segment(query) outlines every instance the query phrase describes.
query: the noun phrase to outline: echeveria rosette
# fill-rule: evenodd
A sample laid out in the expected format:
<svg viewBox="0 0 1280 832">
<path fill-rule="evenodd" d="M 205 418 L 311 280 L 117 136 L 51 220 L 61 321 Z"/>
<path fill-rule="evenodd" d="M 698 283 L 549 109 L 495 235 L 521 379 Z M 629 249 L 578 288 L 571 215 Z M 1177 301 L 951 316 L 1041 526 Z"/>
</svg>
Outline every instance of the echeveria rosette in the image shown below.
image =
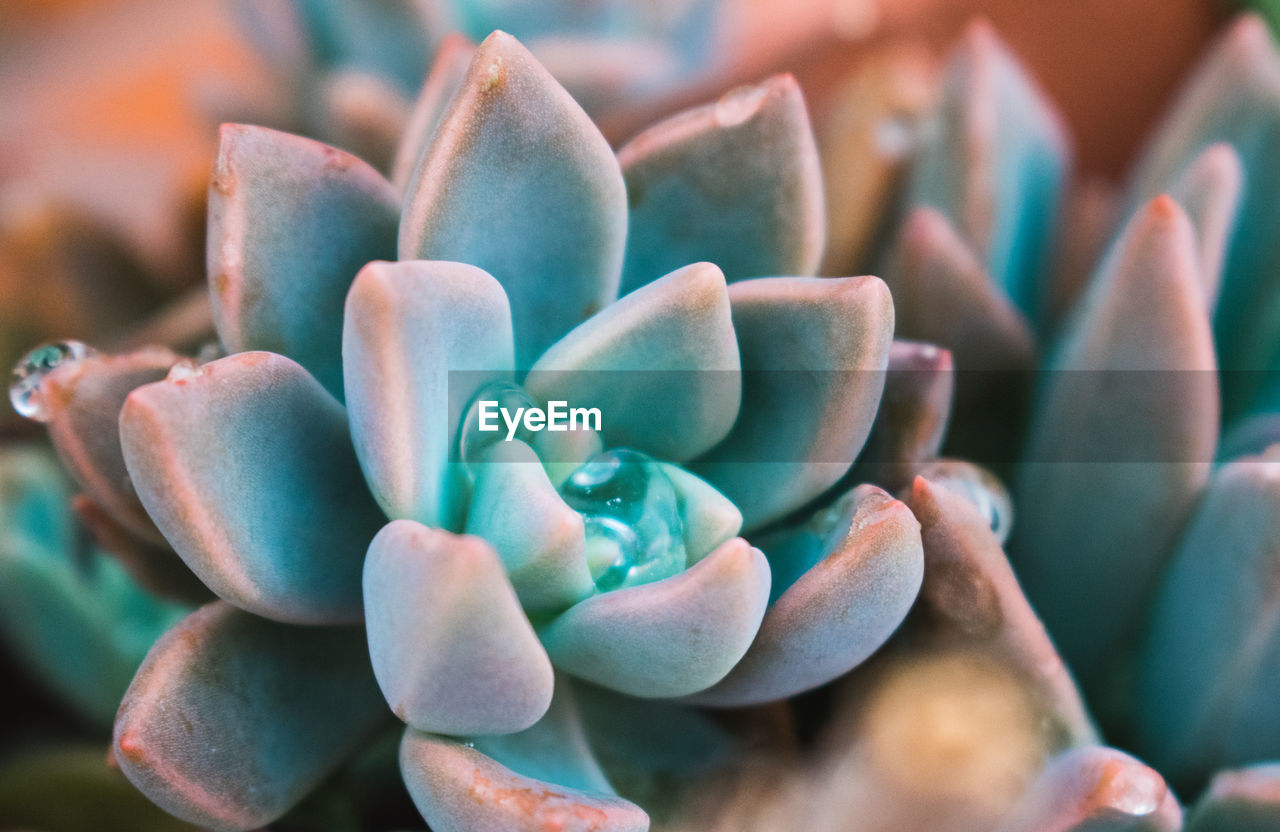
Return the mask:
<svg viewBox="0 0 1280 832">
<path fill-rule="evenodd" d="M 891 635 L 915 599 L 924 568 L 919 525 L 905 504 L 868 485 L 820 511 L 815 526 L 794 523 L 842 480 L 872 430 L 891 353 L 894 306 L 878 278 L 810 278 L 822 251 L 821 184 L 804 106 L 794 81 L 783 76 L 657 125 L 615 155 L 584 112 L 516 40 L 495 32 L 458 72 L 458 55 L 442 59 L 427 85 L 417 161 L 401 192 L 358 158 L 312 141 L 255 127 L 226 126 L 210 192 L 209 278 L 219 336 L 233 354 L 204 364 L 119 356 L 114 367 L 169 375 L 118 396 L 121 457 L 94 443 L 76 471 L 111 511 L 142 504 L 137 531 L 161 535 L 219 600 L 200 609 L 158 642 L 128 692 L 115 728 L 115 758 L 132 781 L 171 813 L 217 829 L 252 829 L 282 815 L 387 718 L 387 705 L 408 724 L 400 759 L 410 794 L 435 829 L 598 822 L 617 828 L 645 828 L 645 812 L 614 794 L 583 742 L 571 676 L 623 695 L 729 706 L 772 701 L 829 681 L 861 662 Z M 575 467 L 591 459 L 649 483 L 637 507 L 666 523 L 679 563 L 605 587 L 589 556 L 591 512 L 568 506 Z M 539 404 L 557 396 L 606 412 L 602 436 L 541 434 L 485 445 L 469 437 L 468 407 L 481 391 L 508 390 L 518 380 Z M 926 457 L 941 437 L 937 428 L 894 439 L 895 424 L 879 424 L 880 440 Z M 777 553 L 764 554 L 738 535 L 773 523 Z M 905 390 L 931 424 L 946 403 Z M 91 409 L 101 425 L 112 411 L 107 395 Z M 94 476 L 123 462 L 129 478 Z"/>
<path fill-rule="evenodd" d="M 1277 757 L 1275 585 L 1274 496 L 1275 386 L 1276 138 L 1280 133 L 1280 54 L 1261 20 L 1245 15 L 1230 26 L 1197 69 L 1142 153 L 1126 192 L 1103 197 L 1108 207 L 1060 207 L 1069 156 L 1052 108 L 1003 46 L 981 24 L 969 30 L 948 69 L 934 133 L 926 134 L 885 272 L 899 312 L 900 335 L 927 339 L 952 350 L 957 368 L 957 419 L 973 418 L 963 407 L 964 385 L 1039 372 L 1026 441 L 1020 451 L 999 447 L 995 461 L 1010 464 L 1019 519 L 1009 546 L 1020 579 L 1110 735 L 1132 745 L 1173 782 L 1193 792 L 1219 767 L 1257 765 Z M 1059 782 L 1023 808 L 1030 819 L 1055 799 L 1066 800 L 1075 777 L 1064 762 Z M 1179 828 L 1179 819 L 1159 814 L 1158 790 L 1150 791 L 1148 826 L 1125 826 L 1122 817 L 1106 828 Z M 1267 788 L 1251 782 L 1243 816 L 1275 817 L 1259 796 Z M 1079 263 L 1044 263 L 1057 235 L 1059 255 L 1090 263 L 1082 279 L 1069 273 Z M 1188 823 L 1219 814 L 1212 788 Z"/>
</svg>

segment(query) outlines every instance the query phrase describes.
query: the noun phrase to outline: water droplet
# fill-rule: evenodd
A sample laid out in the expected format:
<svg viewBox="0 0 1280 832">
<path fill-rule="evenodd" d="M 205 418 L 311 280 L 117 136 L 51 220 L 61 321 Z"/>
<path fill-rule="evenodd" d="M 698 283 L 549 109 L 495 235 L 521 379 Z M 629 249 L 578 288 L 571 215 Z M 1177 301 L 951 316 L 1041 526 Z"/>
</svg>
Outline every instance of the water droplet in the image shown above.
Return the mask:
<svg viewBox="0 0 1280 832">
<path fill-rule="evenodd" d="M 615 449 L 598 455 L 572 473 L 559 489 L 567 504 L 584 516 L 587 543 L 587 560 L 598 589 L 604 591 L 656 581 L 679 573 L 685 568 L 687 560 L 676 492 L 669 478 L 651 458 L 633 450 Z"/>
<path fill-rule="evenodd" d="M 487 446 L 506 439 L 508 432 L 508 427 L 501 414 L 491 415 L 487 422 L 487 426 L 497 425 L 497 430 L 480 430 L 481 403 L 486 401 L 497 402 L 498 409 L 505 409 L 513 419 L 519 408 L 529 408 L 537 405 L 521 386 L 508 382 L 494 382 L 485 386 L 473 397 L 464 416 L 458 438 L 457 459 L 465 463 L 474 463 Z M 524 429 L 522 422 L 517 428 L 513 438 L 529 443 L 533 441 L 533 434 Z"/>
<path fill-rule="evenodd" d="M 93 354 L 95 350 L 78 341 L 69 340 L 42 344 L 20 359 L 13 369 L 9 394 L 11 404 L 16 412 L 29 419 L 44 422 L 51 418 L 40 395 L 40 385 L 56 368 L 77 362 Z"/>
<path fill-rule="evenodd" d="M 1002 544 L 1008 539 L 1013 523 L 1013 507 L 1012 500 L 1006 488 L 994 474 L 978 465 L 957 460 L 941 459 L 928 464 L 918 472 L 921 476 L 962 496 L 974 504 Z"/>
</svg>

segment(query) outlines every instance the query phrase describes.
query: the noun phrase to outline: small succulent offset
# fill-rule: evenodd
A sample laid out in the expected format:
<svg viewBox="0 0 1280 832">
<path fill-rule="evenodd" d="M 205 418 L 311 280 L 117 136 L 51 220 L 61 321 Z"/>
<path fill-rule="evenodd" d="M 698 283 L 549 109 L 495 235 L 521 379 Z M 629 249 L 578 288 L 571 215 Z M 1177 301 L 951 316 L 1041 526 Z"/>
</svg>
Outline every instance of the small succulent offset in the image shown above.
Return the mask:
<svg viewBox="0 0 1280 832">
<path fill-rule="evenodd" d="M 733 707 L 777 700 L 827 682 L 862 662 L 894 632 L 918 595 L 924 567 L 919 525 L 905 505 L 874 485 L 850 489 L 844 477 L 872 431 L 891 361 L 944 369 L 945 351 L 893 341 L 893 302 L 877 277 L 814 278 L 823 240 L 822 183 L 805 107 L 794 80 L 782 75 L 656 125 L 615 154 L 576 102 L 514 37 L 496 31 L 478 46 L 444 50 L 429 77 L 404 152 L 415 162 L 399 188 L 351 154 L 296 136 L 244 125 L 224 126 L 210 190 L 208 270 L 216 327 L 227 357 L 200 363 L 157 348 L 111 357 L 64 345 L 35 354 L 14 393 L 20 407 L 41 420 L 106 527 L 138 543 L 137 574 L 175 594 L 183 580 L 171 550 L 219 599 L 195 611 L 157 642 L 133 680 L 115 723 L 113 759 L 144 794 L 175 815 L 213 829 L 252 829 L 280 818 L 394 714 L 406 723 L 400 766 L 411 797 L 433 828 L 648 828 L 646 812 L 615 794 L 586 744 L 574 693 Z M 477 429 L 477 401 L 530 405 L 562 400 L 603 411 L 602 430 L 526 433 L 504 442 Z M 939 424 L 876 424 L 876 440 L 924 461 L 937 451 Z M 769 558 L 738 535 L 764 529 L 773 543 Z"/>
</svg>

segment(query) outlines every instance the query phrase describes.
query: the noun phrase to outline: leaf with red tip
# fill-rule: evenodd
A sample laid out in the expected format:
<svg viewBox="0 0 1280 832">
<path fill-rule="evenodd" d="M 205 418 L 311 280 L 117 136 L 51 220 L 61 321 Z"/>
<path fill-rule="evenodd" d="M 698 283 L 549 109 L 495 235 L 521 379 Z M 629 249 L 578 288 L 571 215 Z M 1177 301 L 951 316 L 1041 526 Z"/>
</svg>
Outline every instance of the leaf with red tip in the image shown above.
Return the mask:
<svg viewBox="0 0 1280 832">
<path fill-rule="evenodd" d="M 621 172 L 609 146 L 591 120 L 541 65 L 512 36 L 496 31 L 481 43 L 461 84 L 410 182 L 400 229 L 400 259 L 452 260 L 474 264 L 493 274 L 509 295 L 515 320 L 518 366 L 526 368 L 558 337 L 616 298 L 626 234 L 626 197 Z"/>
<path fill-rule="evenodd" d="M 747 529 L 755 528 L 802 506 L 834 485 L 851 467 L 870 431 L 881 398 L 894 326 L 894 305 L 885 284 L 873 276 L 829 279 L 784 277 L 742 281 L 728 287 L 744 376 L 741 415 L 726 439 L 690 467 L 741 508 Z"/>
<path fill-rule="evenodd" d="M 782 592 L 766 613 L 756 638 L 743 658 L 720 683 L 690 699 L 697 704 L 740 706 L 781 699 L 828 682 L 860 664 L 890 637 L 911 608 L 921 584 L 923 564 L 919 525 L 905 505 L 875 486 L 863 485 L 838 502 L 827 517 L 815 519 L 815 524 L 797 533 L 805 540 L 778 541 L 782 551 L 769 557 L 804 557 L 810 565 Z M 775 568 L 780 582 L 799 571 L 794 563 Z"/>
<path fill-rule="evenodd" d="M 759 627 L 768 600 L 770 577 L 766 557 L 739 537 L 725 543 L 683 573 L 651 583 L 628 587 L 594 596 L 571 608 L 540 631 L 542 639 L 555 666 L 573 675 L 633 696 L 670 697 L 686 695 L 706 688 L 723 678 L 745 653 Z"/>
<path fill-rule="evenodd" d="M 267 350 L 284 354 L 299 362 L 336 396 L 342 397 L 341 332 L 344 299 L 356 273 L 366 262 L 393 257 L 400 202 L 390 184 L 368 164 L 345 152 L 308 139 L 260 127 L 224 124 L 209 195 L 208 273 L 218 335 L 229 351 Z"/>
<path fill-rule="evenodd" d="M 731 91 L 715 103 L 682 112 L 646 130 L 618 151 L 630 202 L 630 226 L 622 289 L 625 294 L 687 263 L 710 260 L 721 268 L 729 282 L 751 277 L 815 274 L 822 251 L 825 232 L 824 196 L 816 146 L 800 87 L 791 75 L 778 75 L 760 84 Z"/>
<path fill-rule="evenodd" d="M 544 714 L 552 698 L 553 674 L 551 666 L 505 575 L 503 565 L 490 545 L 479 537 L 455 535 L 408 520 L 396 520 L 384 527 L 373 540 L 365 562 L 363 582 L 369 648 L 378 682 L 395 715 L 418 729 L 456 735 L 508 733 L 527 729 Z"/>
<path fill-rule="evenodd" d="M 1044 771 L 1030 787 L 999 828 L 998 832 L 1177 832 L 1182 829 L 1183 813 L 1177 799 L 1159 773 L 1123 752 L 1101 746 L 1088 746 L 1066 752 L 1051 760 Z"/>
<path fill-rule="evenodd" d="M 1019 468 L 1014 494 L 1019 514 L 1010 549 L 1027 593 L 1086 690 L 1109 675 L 1107 664 L 1135 633 L 1139 618 L 1190 508 L 1207 480 L 1218 433 L 1218 394 L 1216 364 L 1193 229 L 1184 212 L 1167 196 L 1152 201 L 1133 219 L 1098 271 L 1059 349 L 1034 416 L 1024 464 Z"/>
<path fill-rule="evenodd" d="M 163 379 L 180 357 L 164 348 L 149 348 L 119 356 L 95 354 L 61 365 L 41 383 L 41 392 L 47 408 L 50 437 L 67 469 L 86 492 L 116 521 L 131 533 L 153 544 L 162 543 L 163 539 L 143 507 L 130 481 L 120 443 L 119 414 L 129 393 L 139 386 Z"/>
<path fill-rule="evenodd" d="M 505 766 L 480 751 L 458 741 L 407 729 L 401 745 L 400 764 L 405 783 L 419 811 L 436 832 L 469 832 L 492 829 L 507 832 L 541 832 L 552 829 L 568 832 L 590 832 L 607 829 L 611 832 L 647 832 L 650 818 L 639 807 L 614 795 L 565 787 L 523 775 Z"/>
<path fill-rule="evenodd" d="M 344 369 L 352 436 L 370 491 L 389 516 L 455 529 L 462 520 L 465 491 L 458 468 L 450 460 L 467 407 L 485 384 L 510 379 L 513 362 L 511 311 L 499 282 L 481 269 L 458 262 L 409 261 L 396 263 L 371 263 L 360 271 L 348 297 L 343 334 Z"/>
<path fill-rule="evenodd" d="M 1280 286 L 1280 159 L 1274 149 L 1280 134 L 1280 54 L 1264 20 L 1254 14 L 1241 14 L 1210 47 L 1143 150 L 1133 176 L 1128 202 L 1133 211 L 1144 201 L 1168 190 L 1180 175 L 1207 147 L 1220 142 L 1230 143 L 1242 164 L 1243 193 L 1223 272 L 1214 329 L 1222 367 L 1233 370 L 1267 370 L 1275 366 L 1280 335 L 1280 308 L 1271 302 Z M 1224 377 L 1224 408 L 1229 418 L 1242 414 L 1251 404 L 1258 373 L 1241 373 Z"/>
<path fill-rule="evenodd" d="M 1023 679 L 1041 710 L 1052 717 L 1071 742 L 1096 742 L 1096 732 L 1073 680 L 1023 593 L 994 532 L 970 501 L 941 484 L 917 476 L 905 500 L 920 522 L 924 553 L 924 579 L 917 606 L 909 620 L 912 633 L 934 645 L 977 648 L 997 658 Z"/>
<path fill-rule="evenodd" d="M 361 620 L 360 573 L 364 550 L 383 520 L 364 490 L 342 407 L 299 365 L 283 356 L 259 352 L 233 355 L 140 388 L 129 395 L 119 421 L 127 469 L 140 498 L 161 532 L 196 575 L 222 598 L 261 616 L 293 623 L 347 623 Z"/>
<path fill-rule="evenodd" d="M 123 772 L 151 800 L 182 819 L 216 830 L 251 830 L 271 823 L 297 804 L 369 736 L 385 718 L 385 707 L 370 669 L 361 630 L 354 628 L 296 628 L 261 619 L 216 601 L 191 614 L 156 643 L 131 684 L 116 720 L 112 754 Z"/>
<path fill-rule="evenodd" d="M 711 263 L 696 263 L 680 269 L 620 299 L 561 338 L 534 365 L 524 383 L 530 394 L 541 403 L 559 399 L 576 407 L 600 408 L 603 437 L 606 447 L 629 447 L 662 459 L 680 462 L 707 450 L 726 435 L 736 420 L 741 396 L 740 362 L 724 274 Z"/>
</svg>

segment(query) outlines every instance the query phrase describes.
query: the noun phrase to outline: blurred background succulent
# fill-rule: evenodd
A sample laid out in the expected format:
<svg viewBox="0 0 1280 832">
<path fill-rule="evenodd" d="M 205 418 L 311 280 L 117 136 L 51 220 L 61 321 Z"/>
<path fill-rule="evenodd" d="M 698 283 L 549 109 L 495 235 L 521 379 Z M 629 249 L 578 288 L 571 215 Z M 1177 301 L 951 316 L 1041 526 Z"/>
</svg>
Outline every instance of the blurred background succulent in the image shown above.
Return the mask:
<svg viewBox="0 0 1280 832">
<path fill-rule="evenodd" d="M 30 354 L 13 395 L 19 412 L 46 422 L 71 484 L 41 449 L 11 449 L 0 460 L 5 505 L 2 628 L 14 655 L 90 727 L 102 724 L 153 640 L 116 720 L 112 762 L 162 808 L 211 828 L 376 828 L 433 827 L 912 830 L 1269 829 L 1280 823 L 1275 603 L 1275 299 L 1280 59 L 1261 18 L 1241 17 L 1219 34 L 1172 100 L 1167 95 L 1224 10 L 1188 0 L 1163 9 L 1081 3 L 1054 18 L 993 2 L 807 4 L 806 53 L 783 50 L 809 95 L 814 131 L 796 81 L 782 75 L 670 117 L 622 144 L 640 123 L 774 60 L 722 49 L 743 9 L 724 3 L 586 5 L 535 22 L 497 4 L 238 3 L 279 103 L 256 118 L 357 152 L 261 127 L 224 126 L 209 192 L 208 294 L 138 327 L 175 289 L 106 295 L 97 329 L 67 325 L 110 353 L 63 341 Z M 84 817 L 50 815 L 38 782 L 138 818 L 135 828 L 169 828 L 81 753 L 41 754 L 0 769 L 0 816 L 30 827 L 84 828 Z M 561 399 L 602 407 L 604 431 L 522 432 L 506 443 L 477 431 L 476 400 L 491 395 L 515 408 Z M 104 280 L 42 234 L 15 276 L 70 262 L 64 284 L 100 292 Z M 976 10 L 996 22 L 968 24 L 940 68 L 931 52 Z M 1162 105 L 1123 187 L 1113 179 Z M 124 258 L 157 263 L 125 235 Z"/>
</svg>

